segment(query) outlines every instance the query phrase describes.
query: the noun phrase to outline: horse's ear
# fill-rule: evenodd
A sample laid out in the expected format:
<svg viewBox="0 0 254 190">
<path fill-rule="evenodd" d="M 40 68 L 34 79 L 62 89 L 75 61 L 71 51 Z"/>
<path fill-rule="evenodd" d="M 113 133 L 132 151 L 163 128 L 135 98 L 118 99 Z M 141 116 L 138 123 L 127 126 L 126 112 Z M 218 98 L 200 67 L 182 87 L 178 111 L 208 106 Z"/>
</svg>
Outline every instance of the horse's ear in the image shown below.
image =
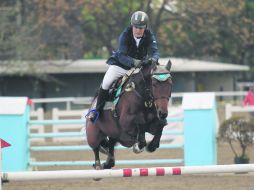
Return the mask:
<svg viewBox="0 0 254 190">
<path fill-rule="evenodd" d="M 167 65 L 165 67 L 169 72 L 171 69 L 172 63 L 170 59 L 169 58 Z"/>
</svg>

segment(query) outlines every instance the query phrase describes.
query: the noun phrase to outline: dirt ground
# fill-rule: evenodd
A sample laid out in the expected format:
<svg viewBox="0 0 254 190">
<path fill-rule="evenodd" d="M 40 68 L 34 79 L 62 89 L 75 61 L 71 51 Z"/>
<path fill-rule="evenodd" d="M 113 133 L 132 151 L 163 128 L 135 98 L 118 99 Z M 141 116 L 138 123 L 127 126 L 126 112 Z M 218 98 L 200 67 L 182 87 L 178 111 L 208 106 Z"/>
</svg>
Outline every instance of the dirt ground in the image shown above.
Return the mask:
<svg viewBox="0 0 254 190">
<path fill-rule="evenodd" d="M 3 190 L 77 190 L 109 190 L 113 189 L 130 190 L 155 190 L 153 189 L 168 190 L 209 190 L 254 190 L 254 174 L 251 173 L 247 174 L 226 174 L 208 175 L 178 176 L 156 177 L 121 178 L 111 178 L 103 179 L 100 181 L 93 181 L 92 179 L 78 180 L 65 180 L 43 181 L 39 181 L 11 182 L 3 185 Z M 183 154 L 181 150 L 160 150 L 154 153 L 150 153 L 144 152 L 139 155 L 135 155 L 130 149 L 125 151 L 117 152 L 115 156 L 119 159 L 143 159 L 150 158 L 148 159 L 161 158 L 179 158 Z M 46 153 L 40 152 L 31 156 L 41 161 L 46 160 L 69 160 L 73 159 L 78 160 L 82 160 L 86 159 L 91 160 L 93 159 L 93 154 L 86 152 L 74 152 L 76 153 L 68 152 Z M 227 144 L 221 143 L 218 146 L 218 164 L 233 164 L 233 155 Z M 38 168 L 38 170 L 48 170 L 71 169 L 92 169 L 85 167 L 56 167 L 54 168 Z M 250 162 L 254 163 L 254 147 L 251 147 L 248 151 L 251 158 Z M 122 168 L 126 166 L 116 166 L 116 168 Z M 149 166 L 134 166 L 137 167 L 151 167 Z"/>
</svg>

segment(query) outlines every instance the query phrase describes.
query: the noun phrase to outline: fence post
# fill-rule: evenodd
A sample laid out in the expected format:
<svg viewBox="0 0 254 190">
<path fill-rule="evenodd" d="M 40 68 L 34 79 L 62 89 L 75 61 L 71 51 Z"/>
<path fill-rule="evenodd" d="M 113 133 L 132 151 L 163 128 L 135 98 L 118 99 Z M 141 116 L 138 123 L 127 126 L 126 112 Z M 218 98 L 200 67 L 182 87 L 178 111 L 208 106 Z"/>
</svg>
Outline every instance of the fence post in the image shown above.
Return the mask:
<svg viewBox="0 0 254 190">
<path fill-rule="evenodd" d="M 232 105 L 230 104 L 226 104 L 225 109 L 225 118 L 226 120 L 232 117 Z"/>
<path fill-rule="evenodd" d="M 201 165 L 215 165 L 217 162 L 217 149 L 216 134 L 218 122 L 217 121 L 217 117 L 216 104 L 215 93 L 210 93 L 185 93 L 183 96 L 184 121 L 184 161 L 186 166 Z"/>
</svg>

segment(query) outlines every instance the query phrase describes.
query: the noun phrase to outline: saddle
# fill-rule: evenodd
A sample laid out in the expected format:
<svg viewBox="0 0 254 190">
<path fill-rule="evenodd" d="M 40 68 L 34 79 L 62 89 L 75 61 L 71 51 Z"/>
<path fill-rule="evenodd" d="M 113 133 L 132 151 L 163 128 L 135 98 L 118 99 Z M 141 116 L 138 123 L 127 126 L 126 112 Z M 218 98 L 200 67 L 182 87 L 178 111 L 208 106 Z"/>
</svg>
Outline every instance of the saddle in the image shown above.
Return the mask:
<svg viewBox="0 0 254 190">
<path fill-rule="evenodd" d="M 122 93 L 125 91 L 130 92 L 128 91 L 132 91 L 135 87 L 134 82 L 126 84 L 128 82 L 131 75 L 134 74 L 138 73 L 141 70 L 136 68 L 131 68 L 133 69 L 128 70 L 126 74 L 118 79 L 119 80 L 114 81 L 110 89 L 109 88 L 109 93 L 108 100 L 105 105 L 104 108 L 104 110 L 115 110 L 115 106 L 116 106 Z M 124 91 L 123 92 L 123 87 L 124 87 Z M 125 85 L 125 88 L 124 86 Z"/>
</svg>

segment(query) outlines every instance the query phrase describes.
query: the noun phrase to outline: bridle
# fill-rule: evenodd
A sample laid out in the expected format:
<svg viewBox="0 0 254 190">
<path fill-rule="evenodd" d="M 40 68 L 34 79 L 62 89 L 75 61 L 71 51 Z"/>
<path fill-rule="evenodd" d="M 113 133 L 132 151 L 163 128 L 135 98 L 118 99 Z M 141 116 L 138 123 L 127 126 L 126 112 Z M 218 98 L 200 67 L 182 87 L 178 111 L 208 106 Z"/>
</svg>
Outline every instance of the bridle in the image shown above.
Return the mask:
<svg viewBox="0 0 254 190">
<path fill-rule="evenodd" d="M 164 96 L 154 97 L 153 95 L 153 100 L 155 101 L 161 99 L 167 99 L 169 102 L 170 96 Z"/>
<path fill-rule="evenodd" d="M 141 77 L 144 85 L 143 91 L 145 92 L 145 96 L 143 98 L 140 94 L 135 88 L 134 91 L 136 95 L 144 100 L 145 107 L 151 108 L 155 103 L 156 100 L 165 99 L 169 101 L 170 97 L 164 96 L 155 97 L 152 92 L 151 88 L 149 88 L 145 79 L 143 72 L 140 70 Z M 153 84 L 149 85 L 151 87 L 152 85 Z M 149 82 L 151 83 L 153 81 Z M 150 79 L 152 80 L 154 79 Z"/>
</svg>

